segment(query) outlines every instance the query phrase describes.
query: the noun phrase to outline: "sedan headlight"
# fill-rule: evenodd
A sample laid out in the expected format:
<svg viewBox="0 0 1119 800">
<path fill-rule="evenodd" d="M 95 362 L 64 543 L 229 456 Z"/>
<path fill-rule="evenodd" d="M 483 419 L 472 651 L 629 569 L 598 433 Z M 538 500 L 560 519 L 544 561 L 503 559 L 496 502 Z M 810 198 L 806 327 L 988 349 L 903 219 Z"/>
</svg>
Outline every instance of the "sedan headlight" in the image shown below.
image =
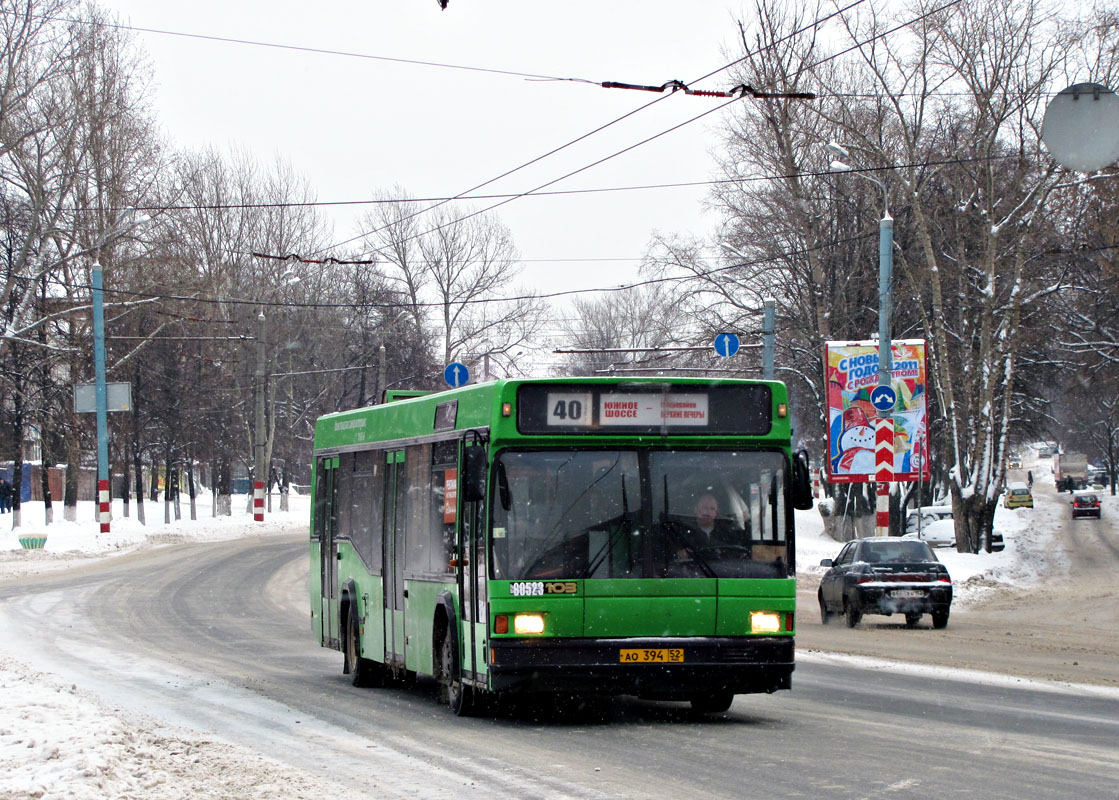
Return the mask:
<svg viewBox="0 0 1119 800">
<path fill-rule="evenodd" d="M 766 611 L 755 611 L 750 613 L 750 628 L 752 633 L 776 633 L 780 631 L 780 618 L 778 613 Z"/>
</svg>

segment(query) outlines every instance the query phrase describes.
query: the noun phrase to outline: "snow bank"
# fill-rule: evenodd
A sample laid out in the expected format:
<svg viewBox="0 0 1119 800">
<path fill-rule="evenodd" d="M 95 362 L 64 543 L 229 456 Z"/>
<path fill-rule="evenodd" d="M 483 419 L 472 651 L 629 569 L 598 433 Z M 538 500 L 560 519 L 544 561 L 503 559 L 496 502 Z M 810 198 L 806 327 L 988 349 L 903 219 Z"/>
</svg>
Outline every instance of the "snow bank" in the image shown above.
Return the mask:
<svg viewBox="0 0 1119 800">
<path fill-rule="evenodd" d="M 147 798 L 163 800 L 224 800 L 235 796 L 262 799 L 344 797 L 347 789 L 270 760 L 244 748 L 229 745 L 191 731 L 173 729 L 156 720 L 108 708 L 95 695 L 0 656 L 0 696 L 4 697 L 0 717 L 0 798 L 66 798 L 70 800 L 103 800 L 107 798 Z"/>
<path fill-rule="evenodd" d="M 279 497 L 273 496 L 273 512 L 265 514 L 266 524 L 255 522 L 244 495 L 233 496 L 232 515 L 213 517 L 209 494 L 196 503 L 197 520 L 189 520 L 189 502 L 181 503 L 182 519 L 164 523 L 165 511 L 162 503 L 145 502 L 146 525 L 135 518 L 136 506 L 133 502 L 130 517 L 123 517 L 123 502 L 115 499 L 109 533 L 101 533 L 99 524 L 95 520 L 95 504 L 91 501 L 78 504 L 78 521 L 63 521 L 61 504 L 54 503 L 55 523 L 46 525 L 44 504 L 40 501 L 22 504 L 22 524 L 17 530 L 10 529 L 12 514 L 0 515 L 0 579 L 69 568 L 92 559 L 116 556 L 141 548 L 193 541 L 215 541 L 249 536 L 290 534 L 309 530 L 310 496 L 293 494 L 289 498 L 289 512 L 279 512 Z M 43 549 L 24 549 L 19 538 L 46 535 Z"/>
</svg>

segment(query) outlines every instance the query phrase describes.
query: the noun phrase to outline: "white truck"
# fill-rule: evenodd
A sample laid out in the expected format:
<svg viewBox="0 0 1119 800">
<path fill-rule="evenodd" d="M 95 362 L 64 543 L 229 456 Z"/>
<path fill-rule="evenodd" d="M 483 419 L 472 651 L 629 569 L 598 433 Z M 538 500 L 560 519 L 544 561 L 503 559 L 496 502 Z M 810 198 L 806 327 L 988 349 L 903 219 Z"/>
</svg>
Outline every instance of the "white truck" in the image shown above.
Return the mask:
<svg viewBox="0 0 1119 800">
<path fill-rule="evenodd" d="M 1082 453 L 1062 452 L 1053 456 L 1053 467 L 1055 483 L 1058 491 L 1080 489 L 1087 485 L 1088 471 L 1088 464 L 1086 456 Z"/>
</svg>

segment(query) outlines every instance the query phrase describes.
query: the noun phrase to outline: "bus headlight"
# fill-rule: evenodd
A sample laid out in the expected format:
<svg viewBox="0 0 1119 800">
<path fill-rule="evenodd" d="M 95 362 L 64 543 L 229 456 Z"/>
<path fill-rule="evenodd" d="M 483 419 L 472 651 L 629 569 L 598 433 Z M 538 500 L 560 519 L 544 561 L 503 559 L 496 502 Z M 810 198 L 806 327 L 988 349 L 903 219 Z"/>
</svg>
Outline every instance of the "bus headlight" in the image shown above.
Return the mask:
<svg viewBox="0 0 1119 800">
<path fill-rule="evenodd" d="M 544 630 L 544 619 L 542 614 L 538 613 L 519 613 L 514 616 L 513 626 L 515 634 L 541 634 Z"/>
<path fill-rule="evenodd" d="M 750 613 L 750 628 L 752 633 L 776 633 L 780 631 L 780 618 L 778 614 L 774 612 L 762 611 L 755 611 Z"/>
</svg>

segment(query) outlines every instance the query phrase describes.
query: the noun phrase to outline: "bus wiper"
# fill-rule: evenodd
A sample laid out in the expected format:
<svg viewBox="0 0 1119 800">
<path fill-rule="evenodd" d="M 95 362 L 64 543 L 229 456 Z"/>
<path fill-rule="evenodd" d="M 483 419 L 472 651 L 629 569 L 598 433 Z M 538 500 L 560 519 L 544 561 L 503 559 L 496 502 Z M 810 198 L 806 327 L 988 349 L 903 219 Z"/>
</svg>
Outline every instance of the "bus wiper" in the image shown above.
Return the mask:
<svg viewBox="0 0 1119 800">
<path fill-rule="evenodd" d="M 588 560 L 588 564 L 580 577 L 584 579 L 596 572 L 608 554 L 612 553 L 615 537 L 619 534 L 625 535 L 631 530 L 631 526 L 629 517 L 628 500 L 625 483 L 625 474 L 621 474 L 622 502 L 623 512 L 618 525 L 605 527 L 609 523 L 604 523 L 604 528 L 607 533 L 607 539 L 595 554 Z"/>
</svg>

